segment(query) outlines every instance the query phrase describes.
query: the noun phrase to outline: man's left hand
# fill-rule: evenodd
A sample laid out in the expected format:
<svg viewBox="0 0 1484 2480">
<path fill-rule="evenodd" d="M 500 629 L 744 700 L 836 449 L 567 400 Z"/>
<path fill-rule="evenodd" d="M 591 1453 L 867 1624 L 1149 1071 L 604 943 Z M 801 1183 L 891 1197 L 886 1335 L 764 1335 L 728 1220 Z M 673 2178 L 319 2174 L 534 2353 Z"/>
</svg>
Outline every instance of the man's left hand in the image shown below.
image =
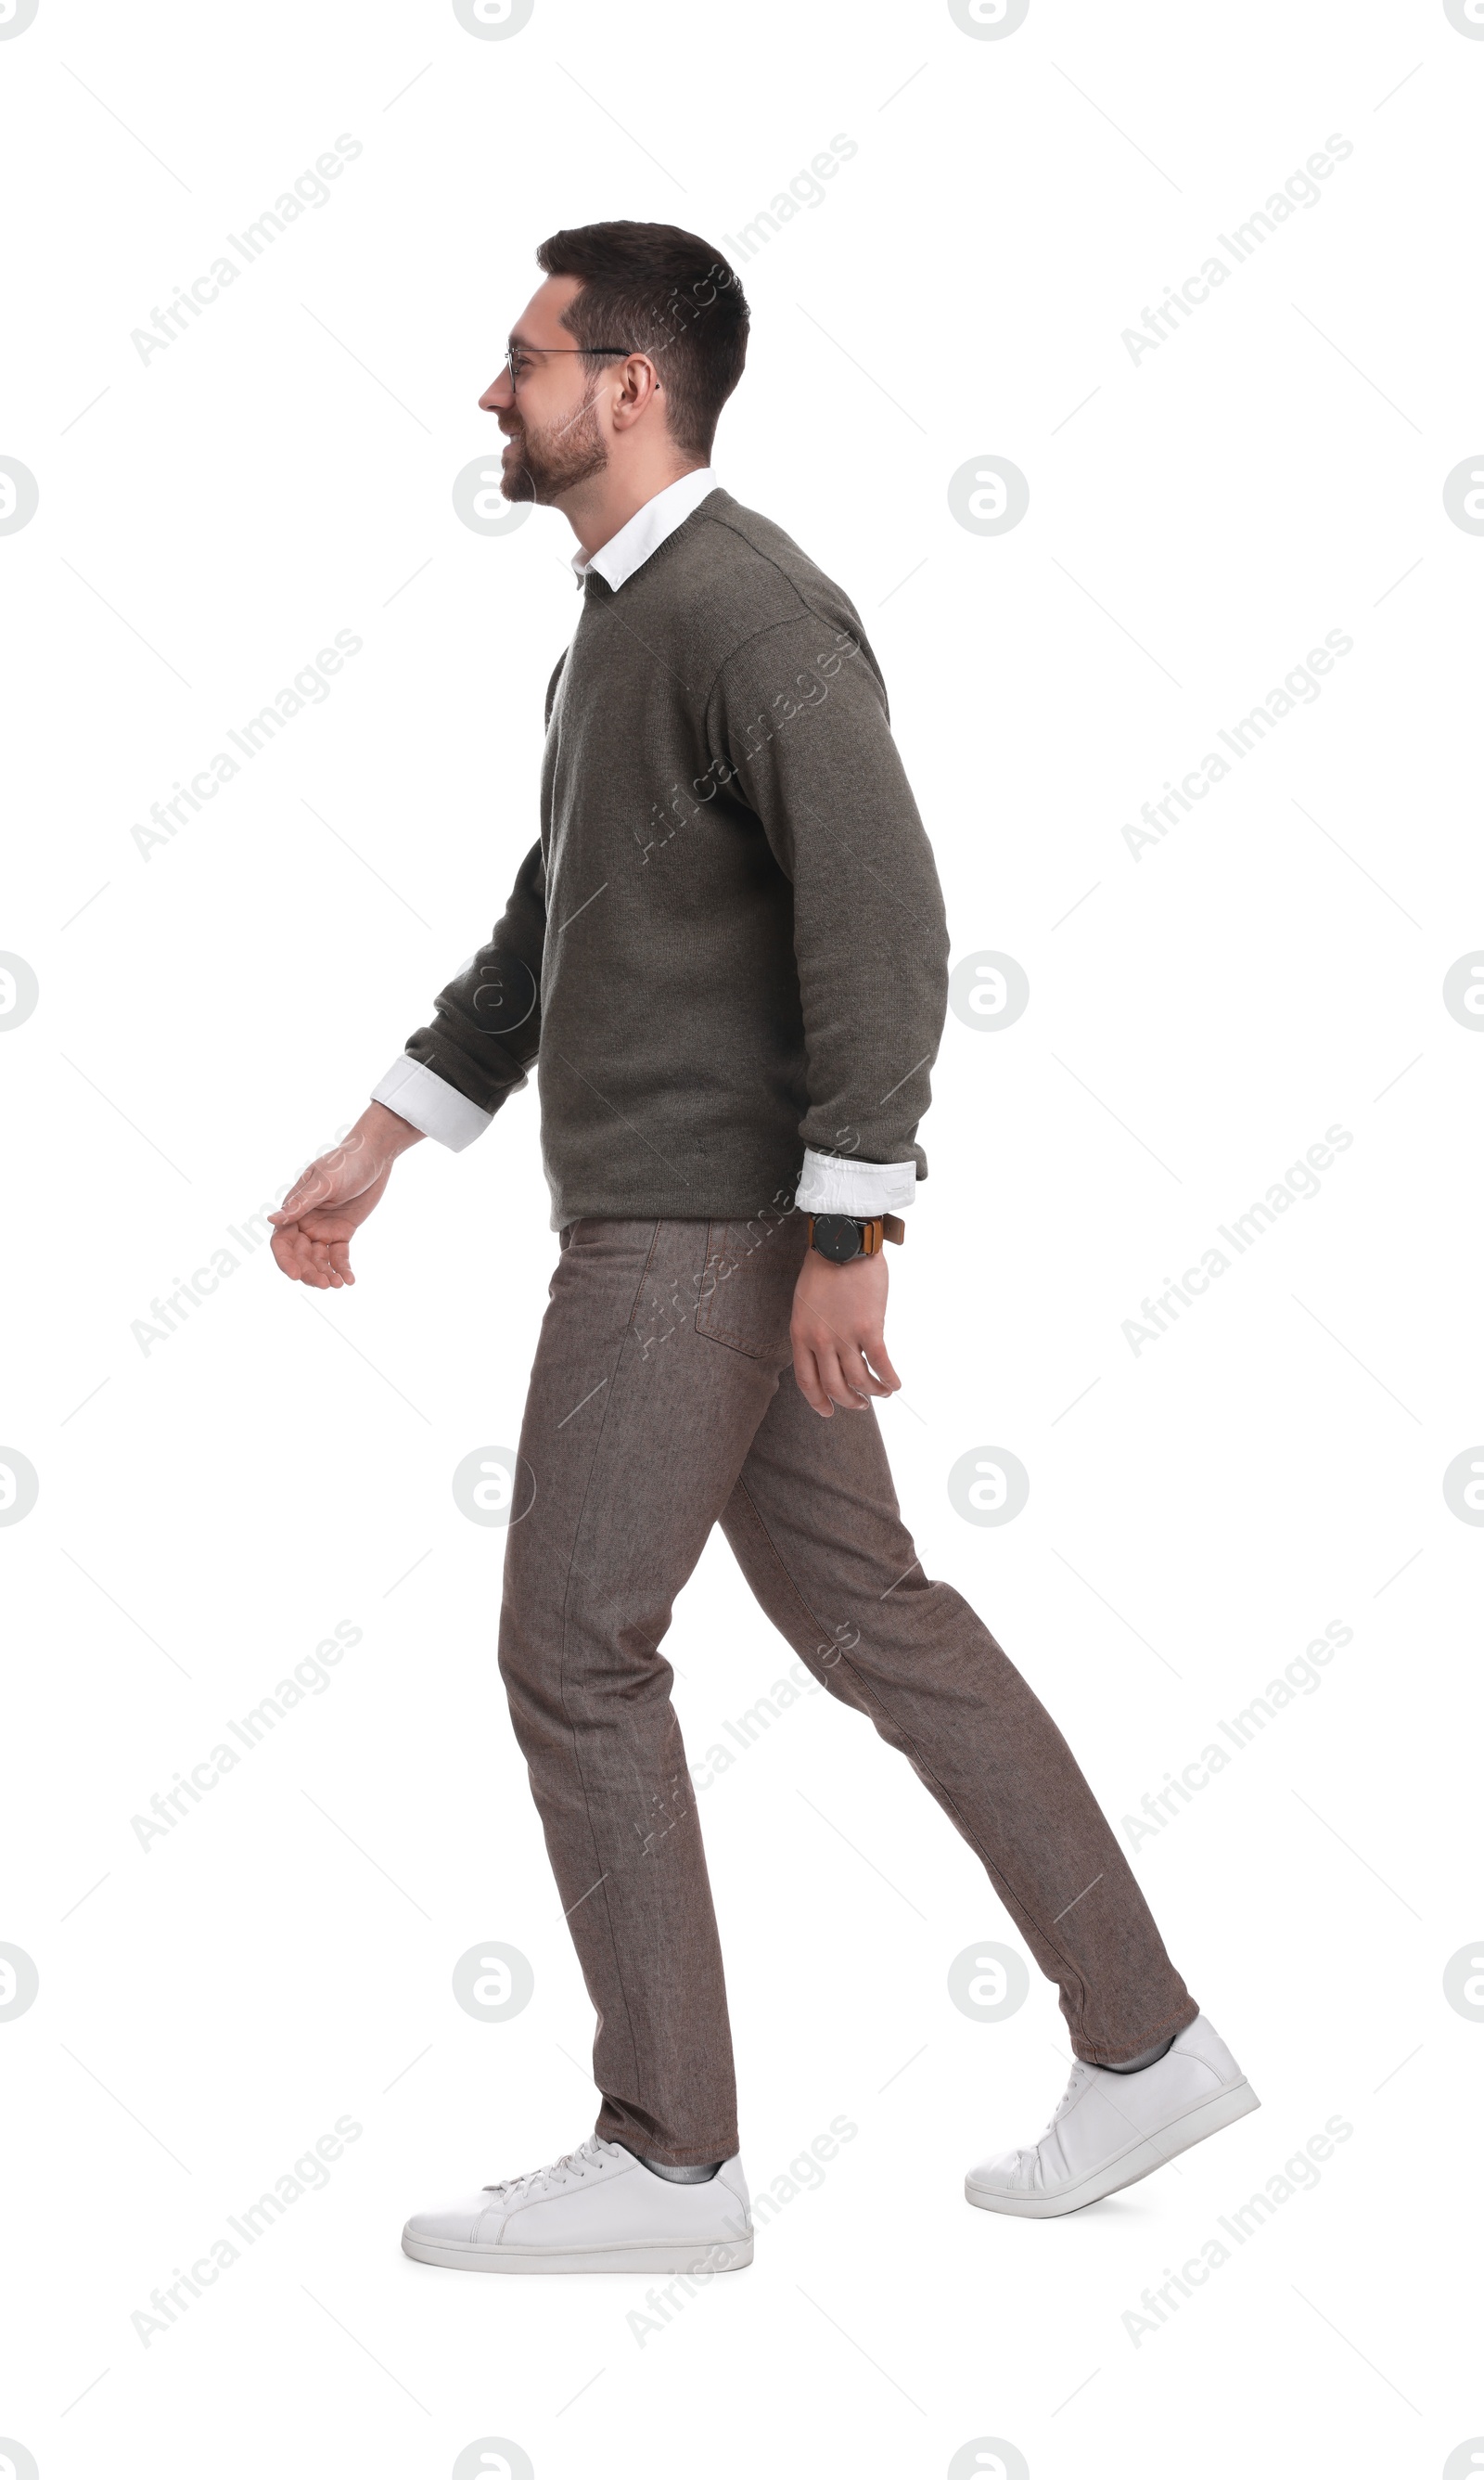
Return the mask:
<svg viewBox="0 0 1484 2480">
<path fill-rule="evenodd" d="M 811 1248 L 806 1251 L 796 1284 L 790 1329 L 795 1377 L 806 1401 L 823 1417 L 831 1417 L 835 1408 L 864 1411 L 871 1397 L 889 1396 L 902 1384 L 886 1353 L 883 1334 L 889 1279 L 883 1253 L 858 1257 L 840 1266 Z"/>
</svg>

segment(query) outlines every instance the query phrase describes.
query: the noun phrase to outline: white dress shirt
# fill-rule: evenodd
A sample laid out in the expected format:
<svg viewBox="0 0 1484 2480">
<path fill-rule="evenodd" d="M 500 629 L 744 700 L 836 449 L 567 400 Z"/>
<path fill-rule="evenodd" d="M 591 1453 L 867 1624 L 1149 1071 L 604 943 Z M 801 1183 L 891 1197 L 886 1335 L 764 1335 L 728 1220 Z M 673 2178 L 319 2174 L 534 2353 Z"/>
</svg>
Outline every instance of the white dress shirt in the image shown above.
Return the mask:
<svg viewBox="0 0 1484 2480">
<path fill-rule="evenodd" d="M 901 1213 L 914 1201 L 916 1176 L 914 1161 L 882 1164 L 825 1154 L 806 1147 L 796 1196 L 798 1208 L 865 1218 L 884 1212 Z M 579 584 L 593 568 L 616 593 L 718 484 L 714 471 L 709 466 L 690 471 L 651 497 L 617 532 L 586 560 L 579 550 L 570 563 Z M 371 1096 L 429 1137 L 458 1152 L 485 1131 L 493 1118 L 429 1068 L 401 1053 Z"/>
</svg>

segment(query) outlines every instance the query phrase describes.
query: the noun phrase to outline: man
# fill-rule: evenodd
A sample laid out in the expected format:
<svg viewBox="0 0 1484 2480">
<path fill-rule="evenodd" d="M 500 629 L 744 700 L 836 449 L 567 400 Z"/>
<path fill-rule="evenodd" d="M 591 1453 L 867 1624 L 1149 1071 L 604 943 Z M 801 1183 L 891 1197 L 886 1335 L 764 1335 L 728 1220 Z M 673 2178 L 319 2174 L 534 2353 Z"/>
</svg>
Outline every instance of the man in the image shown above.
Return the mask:
<svg viewBox="0 0 1484 2480">
<path fill-rule="evenodd" d="M 506 1545 L 499 1666 L 596 2017 L 597 2130 L 558 2162 L 407 2223 L 403 2248 L 424 2262 L 490 2271 L 721 2270 L 752 2260 L 721 1952 L 663 1640 L 675 1599 L 718 1520 L 763 1609 L 822 1684 L 900 1749 L 978 1855 L 1044 1973 L 1057 1981 L 1077 2064 L 1045 2138 L 969 2173 L 968 2201 L 1003 2214 L 1058 2215 L 1123 2186 L 1258 2103 L 1171 1964 L 1125 1858 L 1055 1725 L 960 1595 L 925 1576 L 899 1512 L 872 1403 L 900 1384 L 884 1346 L 885 1257 L 928 1165 L 915 1139 L 945 1015 L 948 941 L 934 862 L 891 736 L 881 676 L 852 603 L 780 529 L 719 488 L 708 464 L 718 415 L 744 369 L 749 314 L 735 274 L 702 240 L 666 225 L 610 222 L 555 234 L 536 254 L 544 275 L 481 401 L 500 425 L 504 496 L 561 508 L 576 535 L 582 611 L 548 691 L 540 830 L 491 939 L 447 987 L 342 1148 L 310 1168 L 275 1217 L 274 1256 L 289 1277 L 324 1288 L 350 1282 L 349 1239 L 383 1195 L 395 1157 L 424 1134 L 460 1150 L 536 1068 L 558 1258 L 530 1382 Z"/>
</svg>

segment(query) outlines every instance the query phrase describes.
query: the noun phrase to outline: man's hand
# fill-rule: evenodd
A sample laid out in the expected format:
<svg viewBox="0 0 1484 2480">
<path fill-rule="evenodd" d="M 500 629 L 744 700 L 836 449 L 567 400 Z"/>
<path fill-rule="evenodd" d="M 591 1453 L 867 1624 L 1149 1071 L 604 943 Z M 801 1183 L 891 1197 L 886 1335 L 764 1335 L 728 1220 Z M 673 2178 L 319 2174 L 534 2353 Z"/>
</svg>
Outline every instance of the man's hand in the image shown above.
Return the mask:
<svg viewBox="0 0 1484 2480">
<path fill-rule="evenodd" d="M 834 1408 L 864 1411 L 871 1397 L 891 1395 L 902 1384 L 886 1354 L 883 1335 L 889 1279 L 883 1252 L 835 1265 L 811 1247 L 806 1251 L 796 1284 L 790 1329 L 795 1375 L 804 1398 L 823 1417 L 832 1417 Z"/>
<path fill-rule="evenodd" d="M 356 1281 L 349 1263 L 349 1240 L 382 1197 L 396 1156 L 420 1140 L 421 1132 L 379 1103 L 371 1103 L 342 1145 L 308 1167 L 269 1221 L 275 1227 L 270 1245 L 275 1261 L 288 1278 L 320 1288 L 338 1288 Z"/>
</svg>

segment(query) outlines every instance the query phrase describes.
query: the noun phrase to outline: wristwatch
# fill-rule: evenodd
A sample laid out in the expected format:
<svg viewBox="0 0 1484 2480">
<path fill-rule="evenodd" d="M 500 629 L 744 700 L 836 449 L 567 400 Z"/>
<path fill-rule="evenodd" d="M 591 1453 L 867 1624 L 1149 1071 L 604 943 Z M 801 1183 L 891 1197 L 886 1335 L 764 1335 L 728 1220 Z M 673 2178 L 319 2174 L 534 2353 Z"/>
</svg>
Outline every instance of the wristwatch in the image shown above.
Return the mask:
<svg viewBox="0 0 1484 2480">
<path fill-rule="evenodd" d="M 809 1247 L 834 1263 L 845 1264 L 861 1255 L 881 1253 L 884 1239 L 899 1245 L 905 1241 L 905 1225 L 898 1216 L 887 1214 L 862 1220 L 837 1214 L 809 1214 Z"/>
</svg>

